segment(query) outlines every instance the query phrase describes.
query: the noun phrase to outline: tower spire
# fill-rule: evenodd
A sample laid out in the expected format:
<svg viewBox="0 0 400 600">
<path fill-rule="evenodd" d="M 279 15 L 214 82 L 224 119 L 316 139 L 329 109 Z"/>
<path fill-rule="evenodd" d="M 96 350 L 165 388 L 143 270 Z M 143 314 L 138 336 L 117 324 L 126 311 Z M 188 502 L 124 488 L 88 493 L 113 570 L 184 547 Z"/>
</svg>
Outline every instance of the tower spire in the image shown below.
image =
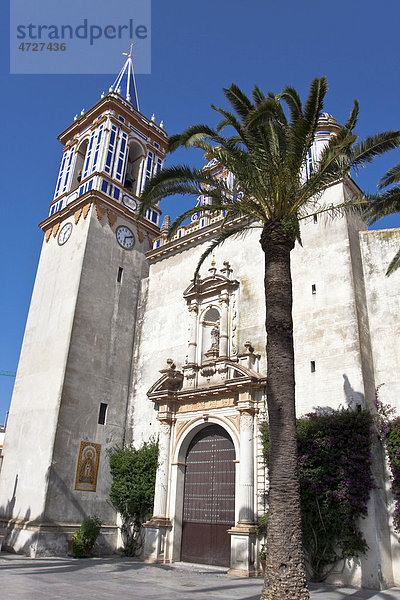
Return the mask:
<svg viewBox="0 0 400 600">
<path fill-rule="evenodd" d="M 132 51 L 134 44 L 132 43 L 129 48 L 129 52 L 123 52 L 123 56 L 128 56 L 124 64 L 113 85 L 113 89 L 116 91 L 120 91 L 119 93 L 139 111 L 139 105 L 134 71 L 132 57 Z"/>
</svg>

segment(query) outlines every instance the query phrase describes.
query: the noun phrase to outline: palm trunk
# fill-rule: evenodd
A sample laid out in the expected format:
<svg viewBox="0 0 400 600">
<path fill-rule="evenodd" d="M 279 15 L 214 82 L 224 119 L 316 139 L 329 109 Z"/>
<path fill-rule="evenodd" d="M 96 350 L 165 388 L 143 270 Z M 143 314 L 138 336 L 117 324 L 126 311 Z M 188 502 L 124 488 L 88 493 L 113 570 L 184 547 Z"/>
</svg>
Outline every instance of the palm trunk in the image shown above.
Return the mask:
<svg viewBox="0 0 400 600">
<path fill-rule="evenodd" d="M 265 279 L 267 352 L 267 403 L 269 419 L 270 450 L 269 469 L 269 515 L 267 531 L 267 544 L 265 578 L 261 600 L 305 600 L 309 598 L 303 558 L 299 486 L 297 471 L 297 452 L 295 400 L 294 358 L 292 308 L 292 284 L 290 266 L 290 253 L 294 246 L 293 236 L 285 234 L 278 225 L 278 233 L 271 223 L 265 226 L 260 240 L 265 256 Z"/>
</svg>

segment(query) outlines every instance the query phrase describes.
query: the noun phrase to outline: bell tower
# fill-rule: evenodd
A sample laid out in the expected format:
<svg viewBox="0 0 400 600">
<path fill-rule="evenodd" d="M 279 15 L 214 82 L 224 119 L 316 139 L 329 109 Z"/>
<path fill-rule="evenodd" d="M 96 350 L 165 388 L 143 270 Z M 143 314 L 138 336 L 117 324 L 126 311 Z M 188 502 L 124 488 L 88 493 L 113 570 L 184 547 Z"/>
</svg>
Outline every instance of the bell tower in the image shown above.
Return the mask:
<svg viewBox="0 0 400 600">
<path fill-rule="evenodd" d="M 156 206 L 139 222 L 137 215 L 140 194 L 147 180 L 162 168 L 166 150 L 167 136 L 163 128 L 140 113 L 131 53 L 125 63 L 114 84 L 89 111 L 81 113 L 59 137 L 64 150 L 48 217 L 40 223 L 44 239 L 23 342 L 4 446 L 4 457 L 0 481 L 0 526 L 6 533 L 4 546 L 33 555 L 66 553 L 68 538 L 86 515 L 97 515 L 103 522 L 101 542 L 105 548 L 116 548 L 116 515 L 108 499 L 110 484 L 107 450 L 123 443 L 131 374 L 137 308 L 141 281 L 149 273 L 145 253 L 159 233 L 160 209 Z"/>
</svg>

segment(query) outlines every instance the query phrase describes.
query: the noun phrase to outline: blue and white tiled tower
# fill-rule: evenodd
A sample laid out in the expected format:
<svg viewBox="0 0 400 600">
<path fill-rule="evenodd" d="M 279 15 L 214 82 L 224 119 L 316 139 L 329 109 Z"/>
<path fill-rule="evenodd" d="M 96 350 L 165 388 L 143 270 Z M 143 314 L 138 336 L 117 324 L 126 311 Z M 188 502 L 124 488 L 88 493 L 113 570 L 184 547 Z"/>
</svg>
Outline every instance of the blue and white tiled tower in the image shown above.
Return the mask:
<svg viewBox="0 0 400 600">
<path fill-rule="evenodd" d="M 162 168 L 168 136 L 160 126 L 140 113 L 132 61 L 130 53 L 114 85 L 92 108 L 75 119 L 59 137 L 64 150 L 48 217 L 40 224 L 44 238 L 21 354 L 8 424 L 0 484 L 0 527 L 7 531 L 5 544 L 17 551 L 39 554 L 62 554 L 66 552 L 68 538 L 86 515 L 98 515 L 104 524 L 101 542 L 105 548 L 115 548 L 117 543 L 116 513 L 108 501 L 110 482 L 107 449 L 123 443 L 130 388 L 137 306 L 140 298 L 142 281 L 149 273 L 145 256 L 159 232 L 160 208 L 152 208 L 140 222 L 137 215 L 140 194 L 147 180 Z"/>
</svg>

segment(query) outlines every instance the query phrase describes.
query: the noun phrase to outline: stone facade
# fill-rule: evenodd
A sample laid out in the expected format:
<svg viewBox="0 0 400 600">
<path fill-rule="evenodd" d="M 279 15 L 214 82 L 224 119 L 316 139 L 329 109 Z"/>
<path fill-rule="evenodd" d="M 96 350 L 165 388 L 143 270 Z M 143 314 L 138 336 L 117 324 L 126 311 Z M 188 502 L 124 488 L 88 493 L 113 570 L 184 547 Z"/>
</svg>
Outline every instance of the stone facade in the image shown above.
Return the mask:
<svg viewBox="0 0 400 600">
<path fill-rule="evenodd" d="M 146 179 L 160 169 L 166 149 L 166 132 L 138 112 L 119 92 L 112 91 L 59 136 L 65 152 L 49 216 L 41 223 L 44 239 L 21 355 L 3 452 L 4 458 L 0 479 L 0 519 L 7 547 L 33 555 L 66 553 L 66 540 L 85 515 L 96 514 L 104 521 L 101 542 L 102 550 L 117 550 L 117 515 L 108 500 L 110 482 L 107 449 L 131 441 L 136 447 L 158 435 L 160 451 L 153 518 L 145 524 L 144 560 L 160 562 L 180 561 L 184 513 L 185 463 L 194 438 L 212 424 L 226 431 L 235 454 L 234 519 L 226 530 L 230 538 L 230 573 L 249 576 L 260 571 L 255 523 L 265 510 L 265 493 L 268 483 L 261 452 L 259 425 L 265 417 L 265 385 L 267 370 L 265 351 L 263 257 L 256 228 L 240 239 L 228 239 L 202 268 L 197 280 L 192 279 L 198 260 L 218 230 L 222 215 L 208 214 L 181 228 L 172 240 L 167 239 L 168 221 L 159 229 L 159 206 L 139 221 L 136 217 L 138 198 Z M 298 415 L 320 407 L 372 407 L 376 385 L 382 384 L 382 399 L 395 405 L 400 389 L 399 273 L 385 279 L 385 268 L 400 243 L 400 230 L 368 232 L 360 217 L 348 216 L 333 220 L 320 216 L 302 224 L 302 245 L 292 252 L 296 393 Z M 336 580 L 375 588 L 400 582 L 400 561 L 397 538 L 392 531 L 382 457 L 377 452 L 373 471 L 380 486 L 371 497 L 369 515 L 362 527 L 370 549 L 364 558 L 344 565 Z M 349 180 L 326 190 L 321 202 L 337 204 L 357 190 Z"/>
<path fill-rule="evenodd" d="M 264 512 L 265 475 L 260 457 L 258 426 L 265 413 L 264 378 L 266 373 L 263 284 L 263 258 L 256 229 L 241 240 L 227 240 L 221 248 L 217 248 L 210 268 L 203 267 L 199 281 L 183 287 L 190 281 L 199 257 L 211 239 L 215 225 L 211 223 L 178 240 L 157 247 L 147 254 L 150 265 L 149 278 L 144 282 L 145 298 L 140 319 L 140 350 L 134 376 L 128 417 L 133 440 L 139 444 L 154 427 L 154 402 L 158 410 L 158 419 L 168 430 L 169 459 L 163 458 L 163 514 L 155 513 L 153 520 L 146 524 L 146 554 L 149 560 L 169 561 L 179 559 L 180 527 L 182 520 L 182 473 L 185 452 L 196 431 L 210 422 L 222 424 L 239 448 L 236 500 L 236 525 L 230 531 L 232 539 L 231 572 L 240 574 L 257 572 L 257 541 L 254 532 L 254 517 Z M 399 243 L 399 231 L 381 232 L 364 232 L 365 224 L 359 217 L 349 216 L 334 220 L 322 218 L 305 223 L 302 229 L 303 247 L 296 246 L 292 258 L 293 275 L 296 397 L 298 415 L 304 414 L 318 407 L 373 407 L 375 386 L 385 380 L 391 385 L 398 381 L 399 352 L 394 348 L 385 374 L 377 370 L 375 342 L 385 357 L 376 327 L 384 327 L 390 347 L 397 344 L 398 310 L 394 299 L 398 297 L 400 278 L 398 273 L 388 280 L 384 275 L 390 257 Z M 388 556 L 394 538 L 388 527 L 386 489 L 380 455 L 374 468 L 382 487 L 373 493 L 370 504 L 370 516 L 362 526 L 371 551 L 359 562 L 343 565 L 342 572 L 331 580 L 376 587 L 388 584 L 393 580 L 392 566 Z M 202 339 L 206 339 L 202 315 L 213 307 L 219 312 L 220 331 L 218 356 L 207 357 Z M 349 182 L 327 190 L 323 202 L 339 202 L 355 188 Z M 368 281 L 367 264 L 379 280 L 384 280 L 381 305 Z M 167 356 L 171 363 L 161 370 L 162 378 L 154 377 L 155 363 L 161 365 Z M 370 316 L 372 298 L 376 309 L 387 312 Z M 384 251 L 378 241 L 383 238 L 389 242 Z M 167 391 L 169 376 L 176 387 Z M 390 394 L 390 402 L 396 405 L 396 395 Z M 367 259 L 367 248 L 376 255 Z M 227 387 L 238 394 L 227 394 Z M 180 290 L 175 284 L 182 280 Z M 145 360 L 151 354 L 153 361 Z"/>
</svg>

